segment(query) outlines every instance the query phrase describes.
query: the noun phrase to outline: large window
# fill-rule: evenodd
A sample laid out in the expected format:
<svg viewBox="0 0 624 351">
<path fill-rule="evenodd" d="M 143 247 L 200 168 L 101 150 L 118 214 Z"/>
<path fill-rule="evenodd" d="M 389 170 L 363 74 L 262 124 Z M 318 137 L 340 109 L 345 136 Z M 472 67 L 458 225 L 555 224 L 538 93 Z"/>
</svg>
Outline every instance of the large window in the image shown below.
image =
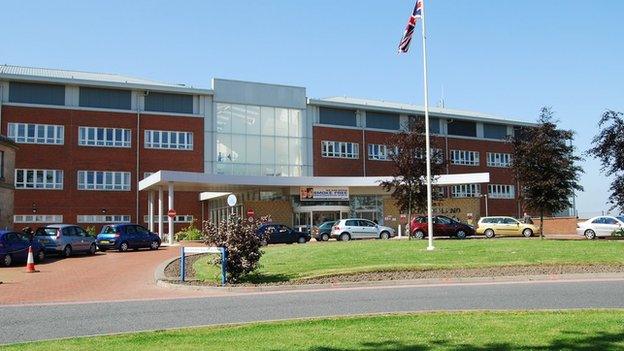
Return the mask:
<svg viewBox="0 0 624 351">
<path fill-rule="evenodd" d="M 77 223 L 131 223 L 131 215 L 77 215 Z"/>
<path fill-rule="evenodd" d="M 166 112 L 192 114 L 193 112 L 193 95 L 161 93 L 151 92 L 145 97 L 145 111 Z"/>
<path fill-rule="evenodd" d="M 455 165 L 459 165 L 478 166 L 479 164 L 479 152 L 474 151 L 456 150 L 451 150 L 451 163 Z"/>
<path fill-rule="evenodd" d="M 359 159 L 359 144 L 350 142 L 328 141 L 322 141 L 321 146 L 321 153 L 322 157 L 332 158 Z"/>
<path fill-rule="evenodd" d="M 489 184 L 488 187 L 488 197 L 494 199 L 515 199 L 515 186 L 511 185 Z"/>
<path fill-rule="evenodd" d="M 448 122 L 447 126 L 448 134 L 451 135 L 462 136 L 475 137 L 477 136 L 476 129 L 476 122 L 468 121 L 454 120 Z"/>
<path fill-rule="evenodd" d="M 171 131 L 145 130 L 145 148 L 156 149 L 186 150 L 193 150 L 193 132 Z"/>
<path fill-rule="evenodd" d="M 15 189 L 31 189 L 54 190 L 59 190 L 63 189 L 63 170 L 36 169 L 15 169 Z"/>
<path fill-rule="evenodd" d="M 511 154 L 505 153 L 489 153 L 488 151 L 487 156 L 487 166 L 490 167 L 501 167 L 505 168 L 510 167 L 511 163 Z"/>
<path fill-rule="evenodd" d="M 84 146 L 115 147 L 120 147 L 129 148 L 131 145 L 131 129 L 113 128 L 87 127 L 79 127 L 79 145 Z"/>
<path fill-rule="evenodd" d="M 110 89 L 102 88 L 80 87 L 79 94 L 79 106 L 84 107 L 106 108 L 115 109 L 122 109 L 127 110 L 131 109 L 131 90 Z"/>
<path fill-rule="evenodd" d="M 17 143 L 38 144 L 47 144 L 60 145 L 64 144 L 64 126 L 60 125 L 37 124 L 21 123 L 8 123 L 8 137 Z"/>
<path fill-rule="evenodd" d="M 476 197 L 480 197 L 480 184 L 461 184 L 457 185 L 453 185 L 451 188 L 451 197 L 457 198 Z"/>
<path fill-rule="evenodd" d="M 22 103 L 43 104 L 50 105 L 65 105 L 65 86 L 63 85 L 18 82 L 17 82 L 9 82 L 9 102 Z"/>
<path fill-rule="evenodd" d="M 396 153 L 396 151 L 386 145 L 380 144 L 368 144 L 368 160 L 378 160 L 387 161 L 391 160 L 390 156 L 391 156 L 393 152 Z"/>
<path fill-rule="evenodd" d="M 42 215 L 36 214 L 38 215 L 14 215 L 14 223 L 44 223 L 48 224 L 55 223 L 63 223 L 63 215 Z"/>
<path fill-rule="evenodd" d="M 356 110 L 339 109 L 323 107 L 319 107 L 319 122 L 322 124 L 334 125 L 349 126 L 357 126 Z"/>
<path fill-rule="evenodd" d="M 102 171 L 78 171 L 78 190 L 93 190 L 116 191 L 128 191 L 131 189 L 130 180 L 130 172 Z"/>
<path fill-rule="evenodd" d="M 486 138 L 493 139 L 497 139 L 501 140 L 506 139 L 508 135 L 507 131 L 507 127 L 506 125 L 494 124 L 485 123 L 483 124 L 484 130 L 484 137 Z"/>
<path fill-rule="evenodd" d="M 400 130 L 400 116 L 397 114 L 376 112 L 372 111 L 366 111 L 366 127 L 371 128 L 391 130 Z"/>
</svg>

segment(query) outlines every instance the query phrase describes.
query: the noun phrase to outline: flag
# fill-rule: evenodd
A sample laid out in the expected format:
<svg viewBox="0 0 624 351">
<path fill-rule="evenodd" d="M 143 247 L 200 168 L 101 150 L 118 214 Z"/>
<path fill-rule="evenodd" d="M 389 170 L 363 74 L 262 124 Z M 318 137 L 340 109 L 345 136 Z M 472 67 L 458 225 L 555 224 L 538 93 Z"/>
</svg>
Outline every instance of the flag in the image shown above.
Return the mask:
<svg viewBox="0 0 624 351">
<path fill-rule="evenodd" d="M 423 0 L 417 0 L 412 14 L 408 20 L 407 26 L 406 26 L 404 34 L 400 42 L 399 47 L 399 53 L 407 53 L 409 49 L 409 46 L 411 42 L 415 26 L 417 21 L 421 16 L 423 5 Z"/>
</svg>

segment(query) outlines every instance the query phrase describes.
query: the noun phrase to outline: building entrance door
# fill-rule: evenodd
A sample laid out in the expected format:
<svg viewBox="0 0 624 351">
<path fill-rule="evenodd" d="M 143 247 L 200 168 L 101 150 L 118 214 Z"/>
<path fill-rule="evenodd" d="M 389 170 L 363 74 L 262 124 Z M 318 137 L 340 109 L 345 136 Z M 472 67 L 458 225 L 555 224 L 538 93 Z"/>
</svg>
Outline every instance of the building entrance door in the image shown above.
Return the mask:
<svg viewBox="0 0 624 351">
<path fill-rule="evenodd" d="M 343 218 L 348 218 L 349 208 L 348 206 L 324 206 L 303 206 L 294 209 L 294 220 L 293 222 L 295 227 L 300 230 L 309 231 L 312 226 L 317 226 L 327 221 L 337 221 Z"/>
</svg>

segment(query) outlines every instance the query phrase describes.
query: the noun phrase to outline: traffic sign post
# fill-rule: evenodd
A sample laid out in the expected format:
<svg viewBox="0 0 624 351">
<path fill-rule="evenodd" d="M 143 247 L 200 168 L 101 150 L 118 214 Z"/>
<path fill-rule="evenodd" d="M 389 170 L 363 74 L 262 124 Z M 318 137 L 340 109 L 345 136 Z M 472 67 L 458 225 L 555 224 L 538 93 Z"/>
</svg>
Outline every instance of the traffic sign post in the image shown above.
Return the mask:
<svg viewBox="0 0 624 351">
<path fill-rule="evenodd" d="M 255 217 L 255 213 L 254 209 L 250 208 L 248 208 L 246 213 L 248 218 L 250 219 L 254 219 L 252 218 Z"/>
<path fill-rule="evenodd" d="M 175 209 L 169 209 L 168 213 L 168 217 L 173 218 L 178 214 L 176 212 Z"/>
</svg>

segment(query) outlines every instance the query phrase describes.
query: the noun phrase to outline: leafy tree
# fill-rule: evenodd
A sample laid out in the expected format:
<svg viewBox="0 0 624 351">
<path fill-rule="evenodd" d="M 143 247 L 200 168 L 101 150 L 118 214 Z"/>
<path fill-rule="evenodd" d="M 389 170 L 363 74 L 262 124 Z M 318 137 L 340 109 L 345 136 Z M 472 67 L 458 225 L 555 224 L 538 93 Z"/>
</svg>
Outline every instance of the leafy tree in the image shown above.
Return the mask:
<svg viewBox="0 0 624 351">
<path fill-rule="evenodd" d="M 512 140 L 513 147 L 512 162 L 512 168 L 517 181 L 520 186 L 519 193 L 527 210 L 539 213 L 540 221 L 540 235 L 543 239 L 543 218 L 546 213 L 552 213 L 560 211 L 572 205 L 570 200 L 575 191 L 582 191 L 582 187 L 579 183 L 579 178 L 583 170 L 577 163 L 583 159 L 574 154 L 575 148 L 572 144 L 574 132 L 557 128 L 557 122 L 553 117 L 553 113 L 550 107 L 543 107 L 540 111 L 540 115 L 537 121 L 538 125 L 534 127 L 524 127 L 517 130 Z"/>
<path fill-rule="evenodd" d="M 390 138 L 386 146 L 389 154 L 389 158 L 393 161 L 394 166 L 392 174 L 393 179 L 379 184 L 388 192 L 392 191 L 391 197 L 395 200 L 401 213 L 408 212 L 408 224 L 411 219 L 411 215 L 414 211 L 424 213 L 427 209 L 426 152 L 425 122 L 423 118 L 410 118 L 401 131 Z M 431 168 L 432 180 L 444 171 L 444 159 L 442 151 L 438 146 L 435 140 L 431 138 Z M 442 192 L 432 191 L 432 198 L 434 202 L 442 199 Z"/>
<path fill-rule="evenodd" d="M 614 177 L 610 187 L 611 194 L 609 202 L 612 206 L 611 209 L 617 209 L 624 212 L 624 124 L 623 113 L 610 110 L 603 113 L 598 125 L 601 130 L 593 139 L 592 143 L 593 147 L 586 153 L 599 159 L 601 163 L 601 171 L 607 176 Z"/>
</svg>

